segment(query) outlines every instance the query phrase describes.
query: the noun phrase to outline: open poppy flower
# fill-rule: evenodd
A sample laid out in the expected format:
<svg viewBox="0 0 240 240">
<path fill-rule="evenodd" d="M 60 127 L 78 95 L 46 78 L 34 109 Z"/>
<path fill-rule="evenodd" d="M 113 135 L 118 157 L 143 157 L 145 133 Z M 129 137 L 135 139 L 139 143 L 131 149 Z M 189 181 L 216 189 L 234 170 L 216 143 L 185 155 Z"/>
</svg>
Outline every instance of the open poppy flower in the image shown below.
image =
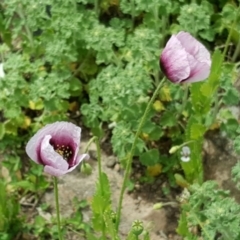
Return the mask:
<svg viewBox="0 0 240 240">
<path fill-rule="evenodd" d="M 172 36 L 167 43 L 160 57 L 160 66 L 163 72 L 169 80 L 175 83 L 187 83 L 196 82 L 204 80 L 208 77 L 210 73 L 211 63 L 210 54 L 203 44 L 198 41 L 192 36 L 189 33 L 181 31 L 176 35 L 172 35 Z"/>
<path fill-rule="evenodd" d="M 79 151 L 81 134 L 81 128 L 69 122 L 55 122 L 47 125 L 38 131 L 28 142 L 26 147 L 26 151 L 29 157 L 35 162 L 44 166 L 44 172 L 45 172 L 53 176 L 61 176 L 75 169 L 81 162 L 84 158 L 86 159 L 90 158 L 88 154 L 79 155 Z"/>
</svg>

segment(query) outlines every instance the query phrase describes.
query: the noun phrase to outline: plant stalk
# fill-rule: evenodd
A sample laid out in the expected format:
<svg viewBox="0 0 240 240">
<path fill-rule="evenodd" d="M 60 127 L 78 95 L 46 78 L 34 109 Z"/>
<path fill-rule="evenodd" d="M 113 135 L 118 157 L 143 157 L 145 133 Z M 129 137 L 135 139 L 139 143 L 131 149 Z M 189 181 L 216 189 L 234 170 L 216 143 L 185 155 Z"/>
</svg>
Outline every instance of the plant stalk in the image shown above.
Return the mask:
<svg viewBox="0 0 240 240">
<path fill-rule="evenodd" d="M 188 98 L 189 89 L 189 85 L 187 83 L 183 86 L 184 88 L 184 95 L 181 107 L 177 115 L 177 120 L 181 115 L 186 106 Z"/>
<path fill-rule="evenodd" d="M 62 240 L 61 223 L 60 218 L 59 204 L 58 193 L 58 181 L 57 177 L 54 177 L 54 188 L 55 200 L 56 210 L 57 218 L 58 232 L 59 240 Z"/>
<path fill-rule="evenodd" d="M 118 208 L 117 207 L 116 225 L 117 232 L 120 224 L 121 212 L 122 205 L 124 192 L 125 192 L 127 180 L 128 180 L 131 172 L 132 158 L 133 160 L 134 151 L 136 147 L 137 142 L 143 126 L 146 120 L 148 114 L 156 97 L 159 92 L 160 89 L 165 81 L 165 77 L 158 85 L 151 98 L 147 106 L 139 124 L 134 139 L 128 158 L 126 168 L 124 175 L 123 181 L 120 194 Z"/>
<path fill-rule="evenodd" d="M 96 145 L 97 151 L 97 156 L 98 166 L 99 180 L 101 192 L 101 195 L 104 196 L 103 184 L 104 184 L 102 179 L 102 175 L 101 158 L 101 151 L 98 137 L 95 137 L 94 140 Z M 102 222 L 102 229 L 101 227 L 102 233 L 102 239 L 105 240 L 106 238 L 106 228 L 104 220 Z"/>
</svg>

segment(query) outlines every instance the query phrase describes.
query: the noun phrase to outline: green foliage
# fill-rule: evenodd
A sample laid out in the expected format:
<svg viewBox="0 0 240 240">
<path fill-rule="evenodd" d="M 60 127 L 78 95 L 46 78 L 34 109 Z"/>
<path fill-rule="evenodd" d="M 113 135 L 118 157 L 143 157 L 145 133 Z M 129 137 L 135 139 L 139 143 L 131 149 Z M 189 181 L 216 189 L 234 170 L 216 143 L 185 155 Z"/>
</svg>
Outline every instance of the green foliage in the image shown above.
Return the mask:
<svg viewBox="0 0 240 240">
<path fill-rule="evenodd" d="M 240 170 L 239 172 L 240 168 L 240 162 L 238 161 L 236 165 L 232 168 L 232 174 L 233 180 L 236 184 L 237 188 L 240 189 Z M 239 154 L 239 148 L 236 149 Z M 240 139 L 239 140 L 239 136 L 237 139 L 238 143 Z"/>
<path fill-rule="evenodd" d="M 197 237 L 201 237 L 204 239 L 213 239 L 217 237 L 222 237 L 222 239 L 239 239 L 240 234 L 239 230 L 239 226 L 240 222 L 239 218 L 237 217 L 240 211 L 240 206 L 236 203 L 234 199 L 228 197 L 229 192 L 218 189 L 216 182 L 206 181 L 202 186 L 198 185 L 192 185 L 190 189 L 191 193 L 190 197 L 186 201 L 182 206 L 183 212 L 179 223 L 178 232 L 183 236 L 188 237 L 185 239 L 194 239 Z M 190 231 L 189 229 L 193 229 L 195 227 L 199 227 L 201 231 L 197 234 Z"/>
<path fill-rule="evenodd" d="M 9 238 L 9 240 L 15 237 L 21 228 L 21 221 L 18 215 L 19 213 L 20 206 L 16 198 L 12 193 L 8 193 L 7 188 L 8 185 L 1 179 L 0 182 L 0 193 L 1 191 L 0 198 L 0 235 L 1 239 L 8 240 Z"/>
<path fill-rule="evenodd" d="M 42 168 L 37 165 L 28 165 L 24 160 L 23 149 L 30 134 L 37 131 L 42 125 L 59 120 L 71 120 L 84 123 L 96 136 L 103 137 L 106 131 L 110 132 L 112 148 L 124 167 L 130 150 L 138 125 L 151 95 L 162 76 L 159 72 L 159 56 L 164 45 L 170 34 L 183 30 L 191 33 L 208 47 L 212 53 L 212 67 L 209 80 L 199 83 L 194 83 L 189 87 L 190 91 L 183 86 L 166 83 L 159 93 L 140 134 L 134 154 L 145 167 L 161 164 L 163 174 L 167 175 L 171 182 L 178 173 L 180 165 L 184 172 L 182 179 L 185 185 L 194 182 L 202 183 L 203 168 L 201 154 L 204 134 L 210 129 L 218 128 L 234 140 L 235 150 L 240 151 L 238 119 L 228 108 L 239 103 L 239 93 L 233 85 L 239 77 L 236 63 L 239 55 L 239 8 L 235 1 L 196 1 L 138 0 L 123 1 L 107 0 L 100 1 L 86 0 L 61 0 L 57 2 L 50 0 L 33 2 L 29 0 L 5 0 L 0 2 L 0 60 L 4 67 L 5 77 L 0 79 L 0 152 L 5 158 L 2 165 L 9 170 L 11 179 L 10 186 L 23 197 L 29 194 L 39 195 L 48 189 L 49 183 L 42 174 Z M 225 208 L 219 212 L 236 227 L 238 220 L 230 218 L 230 211 L 237 214 L 238 209 L 231 200 L 220 198 L 220 192 L 213 190 L 213 186 L 207 184 L 199 187 L 205 190 L 207 194 L 211 189 L 215 193 L 205 199 L 195 208 L 190 200 L 189 204 L 203 223 L 202 237 L 207 239 L 215 234 L 217 228 L 225 239 L 235 239 L 239 237 L 235 231 L 229 234 L 224 230 L 230 226 L 225 221 L 219 222 L 214 212 L 204 203 L 212 199 L 211 208 L 217 212 L 220 208 L 220 202 Z M 111 239 L 117 239 L 117 233 L 114 229 L 114 213 L 111 208 L 110 189 L 107 177 L 102 174 L 103 184 L 98 184 L 91 205 L 93 213 L 92 227 L 98 232 L 104 230 Z M 57 239 L 57 229 L 53 223 L 46 223 L 43 217 L 37 216 L 32 229 L 25 226 L 25 230 L 43 238 Z M 81 213 L 77 213 L 66 225 L 73 230 L 82 231 L 87 234 L 88 239 L 99 239 L 88 225 L 84 224 Z M 179 151 L 170 156 L 168 152 L 171 146 L 181 145 L 187 141 L 191 151 L 189 163 L 180 163 Z M 184 210 L 181 219 L 182 227 L 188 239 L 196 239 L 186 224 L 191 221 L 197 227 L 200 223 Z M 4 224 L 7 233 L 2 235 L 3 240 L 9 238 L 9 225 L 17 219 L 18 209 L 13 208 L 13 212 L 4 212 L 4 216 L 9 216 Z M 150 239 L 145 229 L 141 235 L 142 239 Z M 15 196 L 10 196 L 9 204 L 15 204 Z M 7 195 L 3 195 L 2 206 L 9 194 L 5 191 Z M 190 198 L 195 199 L 197 191 Z M 237 170 L 233 170 L 235 175 L 237 180 Z M 129 239 L 134 237 L 130 231 Z M 204 235 L 206 231 L 210 236 Z"/>
<path fill-rule="evenodd" d="M 178 20 L 182 29 L 193 34 L 194 36 L 199 35 L 200 37 L 209 41 L 213 41 L 216 33 L 216 29 L 212 26 L 211 21 L 211 16 L 214 14 L 213 7 L 208 1 L 201 1 L 201 4 L 199 5 L 195 3 L 187 4 L 182 6 L 180 12 L 180 16 L 179 14 Z"/>
<path fill-rule="evenodd" d="M 94 231 L 97 232 L 102 231 L 102 240 L 107 235 L 111 236 L 111 239 L 119 239 L 117 236 L 116 228 L 115 223 L 116 217 L 116 213 L 112 210 L 111 203 L 111 192 L 109 182 L 106 174 L 105 173 L 101 173 L 101 179 L 97 182 L 96 187 L 95 193 L 92 200 L 91 205 L 92 212 L 93 214 L 92 219 L 92 223 Z M 93 233 L 89 233 L 88 232 L 87 239 L 92 240 L 96 239 L 95 235 L 91 234 Z"/>
<path fill-rule="evenodd" d="M 159 162 L 159 151 L 156 149 L 152 149 L 144 153 L 140 156 L 140 159 L 139 159 L 142 164 L 148 166 L 154 165 Z"/>
</svg>

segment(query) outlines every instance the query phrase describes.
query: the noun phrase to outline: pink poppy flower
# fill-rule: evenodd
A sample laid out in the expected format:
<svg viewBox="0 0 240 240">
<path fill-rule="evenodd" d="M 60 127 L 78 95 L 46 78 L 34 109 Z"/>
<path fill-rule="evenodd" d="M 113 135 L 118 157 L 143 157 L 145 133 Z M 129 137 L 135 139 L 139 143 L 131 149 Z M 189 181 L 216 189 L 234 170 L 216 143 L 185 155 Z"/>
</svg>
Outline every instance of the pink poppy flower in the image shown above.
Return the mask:
<svg viewBox="0 0 240 240">
<path fill-rule="evenodd" d="M 175 83 L 187 83 L 196 82 L 204 80 L 208 77 L 210 73 L 211 63 L 210 54 L 208 50 L 198 41 L 192 36 L 189 33 L 181 31 L 176 35 L 172 35 L 172 36 L 167 43 L 160 57 L 160 65 L 163 72 L 169 80 Z"/>
<path fill-rule="evenodd" d="M 89 158 L 88 154 L 79 155 L 80 140 L 81 134 L 81 128 L 71 123 L 67 122 L 55 122 L 47 125 L 38 131 L 28 142 L 26 147 L 26 151 L 29 157 L 35 162 L 44 166 L 44 172 L 56 177 L 61 176 L 75 169 L 81 162 L 84 158 L 87 159 Z"/>
</svg>

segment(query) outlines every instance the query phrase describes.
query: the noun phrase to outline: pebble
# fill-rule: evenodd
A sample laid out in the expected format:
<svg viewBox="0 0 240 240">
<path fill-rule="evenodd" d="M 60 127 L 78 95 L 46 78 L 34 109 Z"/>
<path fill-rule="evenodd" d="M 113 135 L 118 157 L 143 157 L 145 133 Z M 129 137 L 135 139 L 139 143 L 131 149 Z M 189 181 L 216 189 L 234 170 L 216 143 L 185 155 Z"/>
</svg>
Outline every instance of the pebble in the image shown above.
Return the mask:
<svg viewBox="0 0 240 240">
<path fill-rule="evenodd" d="M 140 173 L 136 173 L 135 176 L 136 179 L 140 179 L 142 176 L 142 174 Z"/>
<path fill-rule="evenodd" d="M 106 166 L 109 168 L 113 168 L 115 165 L 117 161 L 116 157 L 112 156 L 111 156 L 107 159 Z"/>
<path fill-rule="evenodd" d="M 120 170 L 120 164 L 116 163 L 118 164 L 115 164 L 114 169 L 115 171 L 119 172 Z"/>
<path fill-rule="evenodd" d="M 96 160 L 97 160 L 97 151 L 93 150 L 89 150 L 88 152 L 90 156 L 91 159 Z"/>
</svg>

